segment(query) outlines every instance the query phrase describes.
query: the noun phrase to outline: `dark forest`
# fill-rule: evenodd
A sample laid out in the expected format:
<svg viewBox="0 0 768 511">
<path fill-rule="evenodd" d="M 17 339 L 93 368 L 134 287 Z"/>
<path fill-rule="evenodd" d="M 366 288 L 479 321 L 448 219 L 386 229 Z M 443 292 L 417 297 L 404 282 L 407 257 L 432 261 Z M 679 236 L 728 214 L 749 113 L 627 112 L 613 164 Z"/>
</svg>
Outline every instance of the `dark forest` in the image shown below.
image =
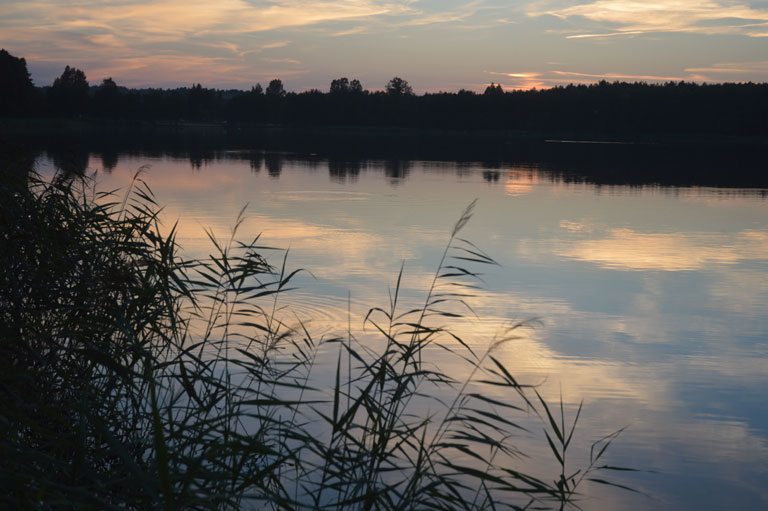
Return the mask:
<svg viewBox="0 0 768 511">
<path fill-rule="evenodd" d="M 206 88 L 200 84 L 172 89 L 132 89 L 121 86 L 109 77 L 96 85 L 89 83 L 84 71 L 67 66 L 50 86 L 34 87 L 25 62 L 2 49 L 0 53 L 0 117 L 59 118 L 111 121 L 137 121 L 171 125 L 193 123 L 395 127 L 470 130 L 504 130 L 567 136 L 576 134 L 617 138 L 668 135 L 762 136 L 768 134 L 768 83 L 744 83 L 699 84 L 688 82 L 651 83 L 601 82 L 589 85 L 570 85 L 539 90 L 507 91 L 492 83 L 483 94 L 465 90 L 415 95 L 406 80 L 395 76 L 382 90 L 369 91 L 357 80 L 342 77 L 332 81 L 328 91 L 287 92 L 282 81 L 276 78 L 264 87 L 257 83 L 249 91 Z"/>
</svg>

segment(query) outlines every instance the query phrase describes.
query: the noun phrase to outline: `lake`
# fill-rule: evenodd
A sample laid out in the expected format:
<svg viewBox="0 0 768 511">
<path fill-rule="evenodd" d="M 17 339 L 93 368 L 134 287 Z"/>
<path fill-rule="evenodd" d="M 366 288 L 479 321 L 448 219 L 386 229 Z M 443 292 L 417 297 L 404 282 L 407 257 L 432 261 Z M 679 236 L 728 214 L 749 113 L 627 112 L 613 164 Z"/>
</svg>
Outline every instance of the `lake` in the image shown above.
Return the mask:
<svg viewBox="0 0 768 511">
<path fill-rule="evenodd" d="M 538 318 L 540 324 L 497 353 L 521 381 L 540 384 L 541 392 L 554 403 L 561 398 L 571 417 L 582 400 L 585 408 L 576 433 L 581 456 L 598 437 L 627 426 L 609 453 L 609 463 L 648 471 L 614 477 L 648 496 L 590 486 L 582 506 L 586 509 L 768 509 L 768 199 L 766 188 L 719 187 L 713 178 L 689 185 L 660 171 L 670 163 L 647 160 L 620 162 L 663 176 L 649 185 L 636 176 L 623 180 L 582 177 L 594 161 L 573 155 L 572 171 L 562 172 L 533 158 L 520 162 L 345 157 L 237 149 L 208 151 L 203 155 L 137 151 L 82 153 L 79 164 L 96 171 L 100 189 L 126 188 L 137 168 L 149 164 L 144 178 L 164 208 L 163 219 L 168 227 L 178 220 L 178 239 L 188 256 L 204 256 L 210 249 L 204 227 L 227 239 L 241 209 L 247 205 L 246 218 L 237 235 L 244 240 L 260 235 L 263 244 L 289 249 L 288 267 L 307 269 L 295 281 L 297 288 L 280 299 L 319 336 L 343 335 L 348 325 L 364 340 L 363 319 L 370 307 L 385 306 L 403 263 L 402 296 L 407 300 L 422 301 L 453 225 L 469 202 L 478 199 L 473 217 L 461 234 L 500 263 L 481 268 L 483 282 L 470 303 L 474 313 L 455 327 L 471 346 L 482 349 L 508 321 Z M 53 152 L 38 155 L 38 170 L 49 175 L 62 160 Z M 532 461 L 547 456 L 545 443 L 531 442 Z M 685 176 L 698 175 L 694 162 L 682 171 Z M 723 176 L 729 174 L 728 160 L 716 164 Z M 599 176 L 612 164 L 602 161 Z M 443 352 L 432 352 L 438 366 Z M 710 168 L 703 176 L 720 175 Z M 279 253 L 271 261 L 281 264 Z"/>
</svg>

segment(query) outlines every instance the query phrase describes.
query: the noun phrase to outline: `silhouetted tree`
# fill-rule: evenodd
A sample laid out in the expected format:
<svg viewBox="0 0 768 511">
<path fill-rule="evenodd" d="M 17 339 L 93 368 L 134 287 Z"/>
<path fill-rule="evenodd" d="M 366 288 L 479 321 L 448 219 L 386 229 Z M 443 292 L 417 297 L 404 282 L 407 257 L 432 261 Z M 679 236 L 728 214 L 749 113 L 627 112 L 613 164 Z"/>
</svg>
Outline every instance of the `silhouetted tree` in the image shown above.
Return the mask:
<svg viewBox="0 0 768 511">
<path fill-rule="evenodd" d="M 3 48 L 0 52 L 0 116 L 23 114 L 29 107 L 30 101 L 34 91 L 34 87 L 24 58 L 18 58 L 13 56 Z"/>
<path fill-rule="evenodd" d="M 392 96 L 413 96 L 413 91 L 411 87 L 406 80 L 399 77 L 394 77 L 387 83 L 385 88 L 387 93 Z"/>
<path fill-rule="evenodd" d="M 282 81 L 279 79 L 274 79 L 270 81 L 270 82 L 266 90 L 266 95 L 272 97 L 284 97 L 286 94 Z"/>
<path fill-rule="evenodd" d="M 220 109 L 219 105 L 220 93 L 213 89 L 203 88 L 199 83 L 188 90 L 188 101 L 189 109 L 188 116 L 193 119 L 201 121 L 209 121 L 215 119 Z"/>
<path fill-rule="evenodd" d="M 332 94 L 346 94 L 350 92 L 350 84 L 348 78 L 344 77 L 332 80 L 329 92 Z"/>
<path fill-rule="evenodd" d="M 498 96 L 504 94 L 501 84 L 494 84 L 493 82 L 488 86 L 487 86 L 484 92 L 484 95 L 489 96 Z"/>
<path fill-rule="evenodd" d="M 361 94 L 365 91 L 364 90 L 361 83 L 358 79 L 354 79 L 350 82 L 349 89 L 350 93 L 355 94 Z"/>
<path fill-rule="evenodd" d="M 60 77 L 56 78 L 52 86 L 49 90 L 49 99 L 54 112 L 68 116 L 81 115 L 85 112 L 87 108 L 89 85 L 84 72 L 78 69 L 66 66 L 64 71 Z"/>
<path fill-rule="evenodd" d="M 258 83 L 248 91 L 207 89 L 199 85 L 174 89 L 125 89 L 108 77 L 90 94 L 84 72 L 68 67 L 47 91 L 39 92 L 33 87 L 25 61 L 0 50 L 0 115 L 34 115 L 45 110 L 39 100 L 48 99 L 48 114 L 67 116 L 90 113 L 100 117 L 178 122 L 184 119 L 285 124 L 401 126 L 455 128 L 464 130 L 495 129 L 584 137 L 623 138 L 649 135 L 662 137 L 673 133 L 691 135 L 763 136 L 768 134 L 768 83 L 697 84 L 688 82 L 670 82 L 663 84 L 606 82 L 504 92 L 500 84 L 490 83 L 481 95 L 470 91 L 427 93 L 417 97 L 407 81 L 395 76 L 386 85 L 386 93 L 367 94 L 359 81 L 343 77 L 332 80 L 329 94 L 314 90 L 287 94 L 280 79 L 271 80 L 265 92 Z M 28 93 L 30 100 L 26 106 L 22 98 Z"/>
<path fill-rule="evenodd" d="M 102 117 L 117 118 L 119 114 L 120 92 L 118 87 L 114 80 L 110 77 L 104 79 L 102 83 L 97 89 L 94 95 L 94 109 L 97 115 Z"/>
</svg>

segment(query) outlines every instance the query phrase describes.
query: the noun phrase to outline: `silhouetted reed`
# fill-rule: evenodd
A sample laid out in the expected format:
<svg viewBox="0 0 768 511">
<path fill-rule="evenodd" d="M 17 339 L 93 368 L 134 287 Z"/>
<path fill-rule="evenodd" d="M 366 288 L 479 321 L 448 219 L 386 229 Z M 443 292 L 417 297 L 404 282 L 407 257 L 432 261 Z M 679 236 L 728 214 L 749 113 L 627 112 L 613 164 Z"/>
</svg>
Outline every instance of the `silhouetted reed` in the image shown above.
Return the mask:
<svg viewBox="0 0 768 511">
<path fill-rule="evenodd" d="M 256 239 L 243 243 L 236 238 L 242 212 L 226 241 L 208 232 L 214 255 L 195 261 L 179 256 L 175 226 L 162 228 L 154 195 L 138 174 L 125 194 L 97 191 L 89 178 L 56 177 L 48 183 L 33 175 L 25 187 L 3 188 L 0 219 L 3 238 L 0 316 L 3 331 L 0 364 L 0 500 L 5 508 L 42 509 L 522 509 L 561 508 L 578 501 L 580 483 L 586 480 L 610 484 L 595 472 L 621 469 L 604 465 L 601 457 L 619 432 L 598 441 L 586 468 L 566 474 L 566 458 L 579 414 L 568 429 L 561 402 L 559 422 L 536 388 L 517 381 L 497 355 L 498 348 L 515 340 L 532 322 L 508 324 L 480 353 L 443 323 L 462 320 L 478 280 L 477 268 L 496 262 L 459 233 L 470 219 L 474 202 L 464 211 L 454 227 L 421 306 L 404 306 L 401 296 L 402 269 L 385 307 L 372 307 L 364 319 L 367 340 L 375 333 L 381 342 L 359 341 L 351 327 L 337 338 L 316 339 L 301 319 L 288 322 L 289 312 L 279 302 L 300 270 L 287 270 L 287 253 L 277 268 L 263 255 L 274 251 Z M 525 425 L 538 416 L 561 471 L 552 479 L 533 476 L 524 469 L 523 444 L 536 436 Z M 467 367 L 461 380 L 426 361 L 425 351 L 443 348 Z M 320 352 L 334 352 L 331 375 L 313 374 Z"/>
</svg>

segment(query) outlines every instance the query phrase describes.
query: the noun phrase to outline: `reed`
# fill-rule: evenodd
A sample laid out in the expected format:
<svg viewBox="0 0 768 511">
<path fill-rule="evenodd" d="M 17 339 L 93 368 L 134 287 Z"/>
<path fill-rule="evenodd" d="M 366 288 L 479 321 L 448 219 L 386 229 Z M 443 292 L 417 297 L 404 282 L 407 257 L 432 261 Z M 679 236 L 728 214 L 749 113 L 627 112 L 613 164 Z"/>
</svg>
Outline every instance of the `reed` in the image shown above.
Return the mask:
<svg viewBox="0 0 768 511">
<path fill-rule="evenodd" d="M 578 503 L 580 483 L 588 480 L 620 487 L 596 473 L 624 468 L 603 464 L 602 457 L 620 431 L 595 443 L 592 457 L 583 469 L 566 474 L 567 453 L 579 415 L 567 429 L 562 402 L 559 422 L 535 387 L 518 382 L 496 354 L 500 347 L 515 340 L 534 320 L 509 324 L 479 353 L 449 327 L 472 313 L 469 303 L 480 282 L 479 269 L 496 261 L 459 234 L 472 216 L 474 202 L 461 215 L 450 235 L 422 304 L 407 307 L 401 299 L 402 268 L 385 307 L 372 307 L 363 319 L 367 339 L 378 335 L 380 344 L 360 341 L 351 326 L 337 337 L 317 339 L 300 319 L 289 323 L 290 312 L 279 303 L 300 270 L 288 270 L 286 252 L 277 267 L 265 255 L 281 253 L 255 239 L 243 243 L 237 237 L 242 211 L 228 240 L 207 232 L 214 252 L 207 260 L 184 259 L 176 242 L 176 225 L 164 229 L 159 220 L 161 210 L 139 171 L 129 191 L 98 192 L 89 178 L 56 177 L 48 182 L 33 174 L 25 186 L 2 186 L 0 225 L 6 248 L 0 256 L 0 322 L 3 338 L 0 359 L 0 503 L 11 509 L 274 509 L 286 510 L 375 509 L 561 509 Z M 536 437 L 526 424 L 538 416 L 560 471 L 551 480 L 526 473 L 523 445 Z M 423 355 L 433 349 L 447 350 L 467 367 L 462 381 L 440 370 Z M 336 362 L 331 378 L 313 373 L 320 353 L 333 349 Z"/>
</svg>

